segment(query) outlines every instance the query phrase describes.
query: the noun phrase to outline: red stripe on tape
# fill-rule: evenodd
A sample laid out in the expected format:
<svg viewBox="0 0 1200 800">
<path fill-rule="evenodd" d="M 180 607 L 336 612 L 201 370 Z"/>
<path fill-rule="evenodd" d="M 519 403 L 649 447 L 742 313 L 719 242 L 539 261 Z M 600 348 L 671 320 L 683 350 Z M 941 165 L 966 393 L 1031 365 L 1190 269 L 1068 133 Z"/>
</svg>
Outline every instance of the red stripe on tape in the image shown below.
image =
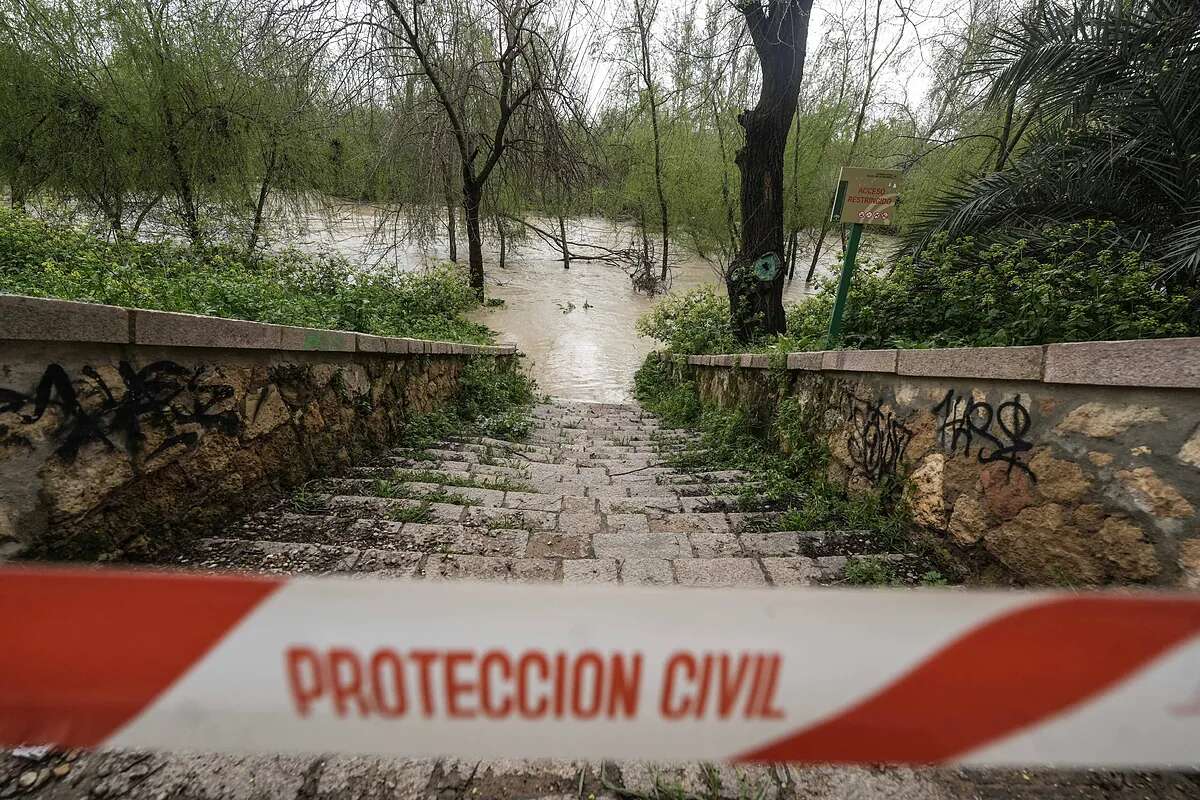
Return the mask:
<svg viewBox="0 0 1200 800">
<path fill-rule="evenodd" d="M 1043 720 L 1111 687 L 1167 650 L 1200 632 L 1200 600 L 1172 598 L 1067 598 L 1017 610 L 975 628 L 932 656 L 885 689 L 832 718 L 738 757 L 739 761 L 896 762 L 932 763 L 950 759 Z"/>
<path fill-rule="evenodd" d="M 120 572 L 17 569 L 0 574 L 0 742 L 53 743 L 73 747 L 96 746 L 144 709 L 283 582 L 277 579 L 224 576 L 194 576 Z"/>
</svg>

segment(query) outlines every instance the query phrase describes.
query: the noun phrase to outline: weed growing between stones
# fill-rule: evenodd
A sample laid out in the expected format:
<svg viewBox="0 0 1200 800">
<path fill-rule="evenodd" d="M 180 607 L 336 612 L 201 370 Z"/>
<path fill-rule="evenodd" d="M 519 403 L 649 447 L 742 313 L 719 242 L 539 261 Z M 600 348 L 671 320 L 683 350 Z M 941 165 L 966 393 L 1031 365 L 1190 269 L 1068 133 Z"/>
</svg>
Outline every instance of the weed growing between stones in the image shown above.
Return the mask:
<svg viewBox="0 0 1200 800">
<path fill-rule="evenodd" d="M 407 420 L 399 444 L 406 452 L 419 453 L 426 457 L 425 450 L 437 446 L 439 442 L 455 436 L 491 436 L 512 440 L 524 439 L 533 428 L 532 408 L 537 399 L 535 381 L 521 369 L 516 361 L 490 358 L 472 358 L 465 363 L 459 376 L 459 389 L 454 405 L 448 408 L 412 416 Z"/>
<path fill-rule="evenodd" d="M 423 491 L 404 484 L 385 479 L 377 479 L 371 483 L 370 489 L 372 496 L 389 499 L 419 500 L 425 503 L 439 503 L 464 506 L 480 505 L 478 501 L 458 493 L 449 492 L 440 487 L 434 490 Z"/>
<path fill-rule="evenodd" d="M 531 492 L 536 491 L 531 485 L 501 476 L 482 478 L 465 475 L 456 475 L 430 470 L 397 469 L 393 471 L 392 480 L 403 483 L 434 483 L 444 486 L 489 489 L 504 491 Z"/>
<path fill-rule="evenodd" d="M 322 494 L 313 492 L 306 486 L 302 486 L 293 493 L 290 499 L 290 505 L 295 512 L 303 514 L 314 514 L 325 510 L 327 506 L 326 499 Z"/>
<path fill-rule="evenodd" d="M 910 586 L 917 585 L 931 587 L 947 585 L 949 582 L 938 569 L 925 569 L 926 565 L 917 558 L 907 558 L 897 562 L 879 558 L 865 557 L 850 557 L 847 562 L 842 574 L 842 583 L 858 586 Z"/>
<path fill-rule="evenodd" d="M 685 367 L 658 353 L 650 355 L 635 377 L 635 395 L 642 405 L 674 426 L 696 428 L 702 435 L 695 445 L 671 457 L 672 466 L 693 472 L 738 469 L 748 473 L 735 502 L 739 511 L 781 511 L 779 530 L 848 530 L 868 532 L 879 551 L 915 553 L 927 570 L 958 576 L 951 557 L 938 542 L 917 532 L 904 498 L 902 476 L 881 479 L 873 488 L 852 491 L 828 478 L 830 455 L 822 434 L 828 398 L 793 395 L 786 391 L 784 370 L 772 370 L 772 384 L 763 399 L 771 404 L 770 409 L 724 409 L 704 405 Z"/>
<path fill-rule="evenodd" d="M 423 501 L 420 505 L 400 507 L 388 510 L 386 517 L 390 520 L 396 522 L 423 523 L 429 523 L 434 521 L 434 515 L 431 503 Z"/>
</svg>

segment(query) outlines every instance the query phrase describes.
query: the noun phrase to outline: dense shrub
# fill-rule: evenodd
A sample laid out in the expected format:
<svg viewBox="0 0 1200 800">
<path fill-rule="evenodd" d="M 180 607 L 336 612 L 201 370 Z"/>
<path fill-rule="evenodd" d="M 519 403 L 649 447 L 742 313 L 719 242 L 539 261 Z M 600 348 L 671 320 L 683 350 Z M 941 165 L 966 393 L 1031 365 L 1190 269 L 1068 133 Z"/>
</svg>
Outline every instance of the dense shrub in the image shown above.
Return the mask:
<svg viewBox="0 0 1200 800">
<path fill-rule="evenodd" d="M 637 322 L 637 333 L 660 341 L 672 352 L 679 354 L 742 352 L 745 348 L 735 341 L 731 327 L 728 298 L 711 286 L 704 286 L 680 295 L 670 295 L 660 302 Z"/>
<path fill-rule="evenodd" d="M 484 343 L 492 340 L 492 331 L 461 316 L 476 306 L 478 301 L 457 267 L 442 266 L 421 274 L 367 271 L 340 257 L 308 255 L 294 250 L 252 259 L 227 248 L 190 248 L 170 243 L 108 242 L 75 230 L 52 226 L 11 210 L 0 209 L 0 292 L 49 297 L 236 318 L 282 324 L 361 331 L 374 334 Z"/>
<path fill-rule="evenodd" d="M 969 237 L 950 242 L 941 234 L 916 262 L 911 257 L 899 260 L 889 275 L 885 268 L 864 269 L 855 276 L 843 325 L 843 346 L 866 348 L 940 346 L 997 346 L 1196 335 L 1200 330 L 1194 294 L 1155 284 L 1161 268 L 1132 249 L 1113 249 L 1110 225 L 1090 222 L 1047 227 L 1034 245 L 1024 240 L 1008 245 L 977 246 Z M 837 286 L 831 281 L 813 298 L 788 310 L 788 333 L 802 349 L 822 349 Z"/>
</svg>

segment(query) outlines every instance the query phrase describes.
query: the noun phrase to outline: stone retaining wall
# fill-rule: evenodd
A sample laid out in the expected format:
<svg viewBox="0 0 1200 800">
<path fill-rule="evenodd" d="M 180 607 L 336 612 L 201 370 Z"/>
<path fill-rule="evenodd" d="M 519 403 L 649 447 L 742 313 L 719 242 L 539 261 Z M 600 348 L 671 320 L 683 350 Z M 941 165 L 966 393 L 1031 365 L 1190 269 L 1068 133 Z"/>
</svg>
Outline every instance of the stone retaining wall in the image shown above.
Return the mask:
<svg viewBox="0 0 1200 800">
<path fill-rule="evenodd" d="M 790 396 L 821 420 L 816 430 L 832 451 L 830 476 L 853 487 L 874 485 L 892 475 L 903 477 L 916 521 L 1025 584 L 1082 585 L 1131 582 L 1200 587 L 1200 338 L 1061 344 L 1037 347 L 815 352 L 789 354 L 785 366 L 764 355 L 692 356 L 686 360 L 705 402 L 747 409 L 764 421 L 774 414 L 781 400 Z"/>
<path fill-rule="evenodd" d="M 0 295 L 0 558 L 30 548 L 61 557 L 93 557 L 153 548 L 176 533 L 211 528 L 277 490 L 338 470 L 397 439 L 409 419 L 452 401 L 462 367 L 470 357 L 502 358 L 509 368 L 516 368 L 515 348 L 475 346 L 263 324 L 218 318 Z"/>
</svg>

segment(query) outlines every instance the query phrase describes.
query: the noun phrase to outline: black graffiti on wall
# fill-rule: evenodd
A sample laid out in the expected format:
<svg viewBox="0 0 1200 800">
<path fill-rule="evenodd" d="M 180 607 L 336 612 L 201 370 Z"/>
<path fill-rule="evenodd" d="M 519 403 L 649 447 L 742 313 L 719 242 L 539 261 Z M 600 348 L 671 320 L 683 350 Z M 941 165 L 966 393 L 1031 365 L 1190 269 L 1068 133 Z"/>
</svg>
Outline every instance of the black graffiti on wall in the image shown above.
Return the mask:
<svg viewBox="0 0 1200 800">
<path fill-rule="evenodd" d="M 1020 469 L 1036 482 L 1036 475 L 1018 456 L 1032 449 L 1033 444 L 1025 438 L 1031 428 L 1032 420 L 1030 411 L 1023 403 L 1019 394 L 995 407 L 985 400 L 977 400 L 971 396 L 963 396 L 950 389 L 941 402 L 932 408 L 939 420 L 939 438 L 942 446 L 954 454 L 960 452 L 969 457 L 974 447 L 979 463 L 1003 462 L 1008 465 L 1007 474 L 1011 475 L 1013 469 Z"/>
<path fill-rule="evenodd" d="M 134 459 L 144 455 L 147 460 L 176 445 L 195 447 L 203 431 L 218 430 L 229 435 L 237 435 L 242 424 L 234 411 L 216 411 L 217 407 L 234 395 L 233 387 L 213 379 L 205 367 L 187 368 L 170 361 L 158 361 L 136 370 L 129 362 L 120 361 L 117 368 L 120 383 L 111 385 L 90 365 L 79 370 L 86 380 L 74 381 L 60 364 L 48 364 L 31 395 L 0 387 L 0 413 L 16 413 L 23 424 L 30 425 L 42 419 L 48 409 L 58 408 L 62 415 L 57 454 L 66 460 L 73 460 L 85 444 L 102 441 L 111 450 L 123 449 Z M 167 433 L 152 453 L 144 454 L 147 424 L 155 424 Z M 76 386 L 89 392 L 84 402 Z"/>
<path fill-rule="evenodd" d="M 883 477 L 895 474 L 913 434 L 892 412 L 884 410 L 879 402 L 858 397 L 848 389 L 845 394 L 845 414 L 849 429 L 847 447 L 850 458 L 855 467 L 873 482 Z"/>
</svg>

